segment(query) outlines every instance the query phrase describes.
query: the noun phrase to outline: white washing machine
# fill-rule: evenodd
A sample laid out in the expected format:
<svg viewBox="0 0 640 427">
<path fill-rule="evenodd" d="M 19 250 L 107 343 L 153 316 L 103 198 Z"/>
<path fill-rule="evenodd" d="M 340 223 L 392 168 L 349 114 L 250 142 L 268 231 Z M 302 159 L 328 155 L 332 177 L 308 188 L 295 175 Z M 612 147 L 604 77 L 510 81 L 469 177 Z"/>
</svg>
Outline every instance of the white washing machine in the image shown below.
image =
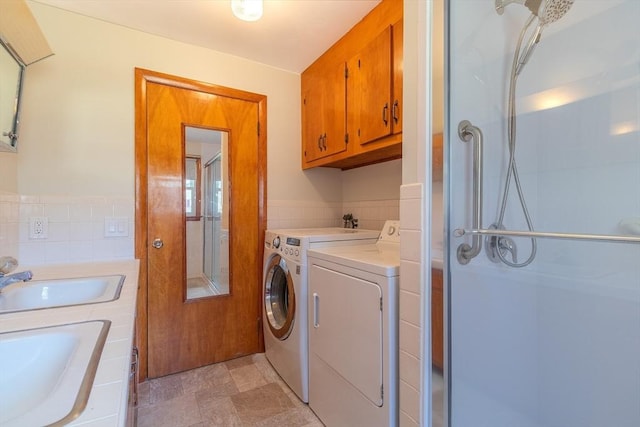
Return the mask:
<svg viewBox="0 0 640 427">
<path fill-rule="evenodd" d="M 313 249 L 308 252 L 309 288 L 309 405 L 326 426 L 375 427 L 397 426 L 399 421 L 398 404 L 398 309 L 399 266 L 400 261 L 398 221 L 387 221 L 376 244 L 371 244 Z"/>
<path fill-rule="evenodd" d="M 308 302 L 307 251 L 311 248 L 319 248 L 339 245 L 376 242 L 380 231 L 357 229 L 329 228 L 311 228 L 309 229 L 291 229 L 267 230 L 265 234 L 264 268 L 263 273 L 263 326 L 265 345 L 265 355 L 276 371 L 303 402 L 308 402 Z"/>
</svg>

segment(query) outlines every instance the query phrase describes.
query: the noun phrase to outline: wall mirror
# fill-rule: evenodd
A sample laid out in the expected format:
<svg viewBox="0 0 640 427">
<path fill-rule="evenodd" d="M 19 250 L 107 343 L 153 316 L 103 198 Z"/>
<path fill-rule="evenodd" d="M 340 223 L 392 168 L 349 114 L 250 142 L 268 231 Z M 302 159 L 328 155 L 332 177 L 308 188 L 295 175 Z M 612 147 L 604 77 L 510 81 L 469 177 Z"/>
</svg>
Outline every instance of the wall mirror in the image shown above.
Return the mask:
<svg viewBox="0 0 640 427">
<path fill-rule="evenodd" d="M 0 151 L 4 151 L 15 152 L 17 149 L 20 102 L 25 65 L 19 60 L 17 55 L 0 39 Z"/>
<path fill-rule="evenodd" d="M 229 294 L 229 234 L 228 149 L 228 133 L 224 131 L 191 127 L 185 127 L 185 141 L 184 194 L 186 241 L 186 268 L 187 300 Z"/>
</svg>

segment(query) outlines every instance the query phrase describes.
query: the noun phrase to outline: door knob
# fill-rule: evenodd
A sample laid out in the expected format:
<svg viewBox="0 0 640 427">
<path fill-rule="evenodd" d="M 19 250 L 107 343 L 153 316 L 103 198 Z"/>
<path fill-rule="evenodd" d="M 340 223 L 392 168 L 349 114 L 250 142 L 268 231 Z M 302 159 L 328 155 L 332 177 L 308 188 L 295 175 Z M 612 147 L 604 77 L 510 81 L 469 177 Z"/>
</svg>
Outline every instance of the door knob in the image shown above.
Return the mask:
<svg viewBox="0 0 640 427">
<path fill-rule="evenodd" d="M 157 238 L 153 240 L 152 246 L 157 249 L 158 249 L 162 248 L 164 243 L 163 242 L 160 238 Z"/>
</svg>

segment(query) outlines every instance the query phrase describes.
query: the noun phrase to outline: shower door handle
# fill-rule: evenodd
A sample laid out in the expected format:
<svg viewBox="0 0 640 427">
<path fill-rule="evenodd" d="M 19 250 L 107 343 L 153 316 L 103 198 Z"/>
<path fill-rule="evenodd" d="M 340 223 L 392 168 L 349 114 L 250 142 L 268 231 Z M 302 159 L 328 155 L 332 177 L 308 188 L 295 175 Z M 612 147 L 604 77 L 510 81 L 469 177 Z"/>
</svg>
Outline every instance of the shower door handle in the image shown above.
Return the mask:
<svg viewBox="0 0 640 427">
<path fill-rule="evenodd" d="M 468 120 L 464 120 L 459 123 L 458 130 L 458 134 L 460 139 L 465 142 L 474 141 L 473 152 L 473 202 L 472 225 L 473 229 L 477 229 L 482 226 L 483 178 L 483 136 L 480 128 L 473 126 Z M 462 264 L 467 264 L 473 258 L 480 253 L 482 242 L 482 236 L 478 235 L 472 235 L 472 244 L 463 243 L 457 247 L 457 260 Z"/>
</svg>

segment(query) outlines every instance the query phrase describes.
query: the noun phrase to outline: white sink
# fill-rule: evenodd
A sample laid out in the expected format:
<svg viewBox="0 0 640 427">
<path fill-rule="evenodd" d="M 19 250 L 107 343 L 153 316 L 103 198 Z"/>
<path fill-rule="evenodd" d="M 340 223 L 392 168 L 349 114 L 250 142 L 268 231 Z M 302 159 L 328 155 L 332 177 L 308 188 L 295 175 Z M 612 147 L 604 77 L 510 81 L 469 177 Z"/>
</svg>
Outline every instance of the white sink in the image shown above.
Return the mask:
<svg viewBox="0 0 640 427">
<path fill-rule="evenodd" d="M 0 385 L 0 425 L 4 427 L 21 426 L 63 425 L 78 417 L 85 408 L 111 322 L 107 321 L 91 321 L 5 333 L 0 334 L 0 365 L 2 369 Z"/>
<path fill-rule="evenodd" d="M 47 280 L 34 280 L 26 282 L 19 282 L 8 285 L 0 291 L 0 313 L 47 308 L 112 301 L 119 298 L 120 292 L 125 276 L 119 275 L 75 278 Z"/>
</svg>

